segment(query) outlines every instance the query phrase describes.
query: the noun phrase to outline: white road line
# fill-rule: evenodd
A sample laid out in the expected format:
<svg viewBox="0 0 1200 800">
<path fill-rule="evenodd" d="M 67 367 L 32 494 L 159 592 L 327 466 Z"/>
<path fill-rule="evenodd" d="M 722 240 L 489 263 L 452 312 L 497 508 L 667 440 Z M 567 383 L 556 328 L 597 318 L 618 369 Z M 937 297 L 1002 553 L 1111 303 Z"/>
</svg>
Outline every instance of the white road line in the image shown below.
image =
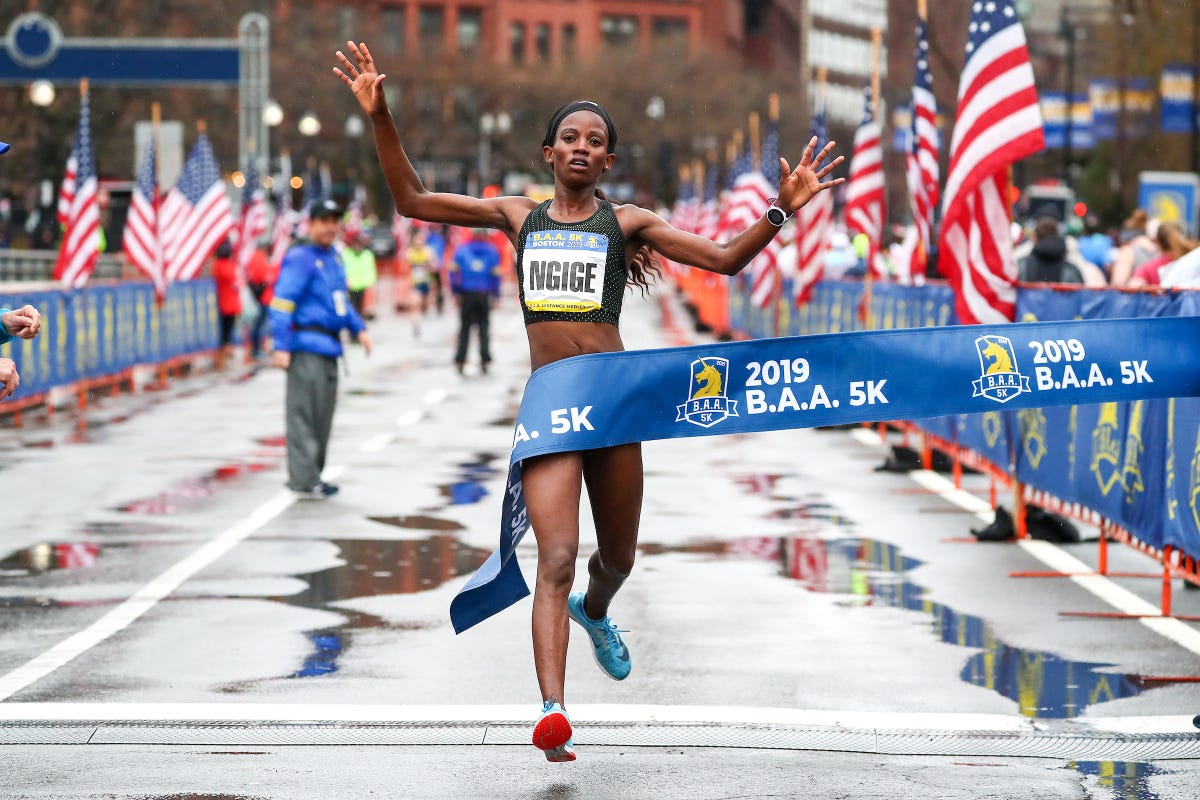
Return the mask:
<svg viewBox="0 0 1200 800">
<path fill-rule="evenodd" d="M 449 394 L 445 388 L 433 388 L 426 392 L 423 401 L 426 405 L 437 405 L 443 402 Z"/>
<path fill-rule="evenodd" d="M 245 517 L 172 566 L 95 622 L 0 678 L 0 702 L 8 698 L 65 665 L 88 650 L 129 626 L 198 572 L 216 560 L 296 502 L 297 496 L 288 490 L 278 493 Z M 323 477 L 331 481 L 345 471 L 345 466 L 334 466 L 326 470 Z"/>
<path fill-rule="evenodd" d="M 381 433 L 364 442 L 360 447 L 360 451 L 372 453 L 381 451 L 393 440 L 393 434 L 389 433 Z"/>
<path fill-rule="evenodd" d="M 1125 614 L 1151 616 L 1137 620 L 1144 626 L 1189 651 L 1200 655 L 1200 632 L 1180 620 L 1160 616 L 1160 609 L 1102 575 L 1096 574 L 1093 568 L 1052 543 L 1039 540 L 1025 539 L 1017 542 L 1018 546 L 1052 570 L 1070 575 L 1069 579 L 1113 608 Z M 992 522 L 994 516 L 986 502 L 964 491 L 955 489 L 951 481 L 934 472 L 919 470 L 908 473 L 917 483 L 949 501 L 977 515 L 986 522 Z"/>
<path fill-rule="evenodd" d="M 429 723 L 477 722 L 533 722 L 541 711 L 534 705 L 447 705 L 211 703 L 19 703 L 0 703 L 0 722 L 188 722 Z M 673 724 L 828 726 L 851 729 L 959 732 L 1034 733 L 1041 729 L 1040 721 L 1012 715 L 977 713 L 944 713 L 857 711 L 735 706 L 620 704 L 574 704 L 569 708 L 574 722 L 598 724 L 646 723 Z M 1131 718 L 1113 717 L 1075 718 L 1068 722 L 1073 728 L 1145 734 L 1196 733 L 1189 715 L 1164 715 Z"/>
<path fill-rule="evenodd" d="M 401 427 L 409 427 L 418 423 L 423 418 L 423 412 L 419 409 L 412 409 L 400 415 L 396 420 L 396 424 Z"/>
</svg>

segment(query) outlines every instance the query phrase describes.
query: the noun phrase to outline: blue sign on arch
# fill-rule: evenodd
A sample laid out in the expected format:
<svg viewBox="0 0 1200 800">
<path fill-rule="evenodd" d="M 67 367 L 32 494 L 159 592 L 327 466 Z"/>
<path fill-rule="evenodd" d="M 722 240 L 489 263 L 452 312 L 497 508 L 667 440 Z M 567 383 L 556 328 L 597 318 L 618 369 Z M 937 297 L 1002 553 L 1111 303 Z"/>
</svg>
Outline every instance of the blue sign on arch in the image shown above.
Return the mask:
<svg viewBox="0 0 1200 800">
<path fill-rule="evenodd" d="M 0 83 L 26 83 L 39 79 L 55 82 L 68 82 L 87 77 L 94 85 L 237 85 L 239 77 L 239 42 L 235 39 L 133 39 L 65 38 L 55 20 L 39 12 L 28 12 L 17 17 L 8 27 L 0 57 Z"/>
</svg>

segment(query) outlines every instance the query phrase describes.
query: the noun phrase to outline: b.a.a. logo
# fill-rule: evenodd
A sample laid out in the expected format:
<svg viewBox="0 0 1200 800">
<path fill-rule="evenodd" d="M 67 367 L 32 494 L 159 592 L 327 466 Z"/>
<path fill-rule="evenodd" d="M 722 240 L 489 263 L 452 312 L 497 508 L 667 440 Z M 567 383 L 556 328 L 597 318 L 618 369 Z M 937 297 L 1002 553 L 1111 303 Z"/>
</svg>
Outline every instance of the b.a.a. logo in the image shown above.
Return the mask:
<svg viewBox="0 0 1200 800">
<path fill-rule="evenodd" d="M 1020 374 L 1017 365 L 1015 352 L 1010 339 L 997 335 L 985 335 L 976 339 L 975 344 L 980 364 L 981 377 L 973 382 L 973 398 L 982 396 L 997 402 L 1004 403 L 1024 392 L 1029 392 L 1029 378 Z"/>
<path fill-rule="evenodd" d="M 1096 479 L 1102 494 L 1106 497 L 1121 477 L 1120 462 L 1122 443 L 1118 437 L 1119 420 L 1118 415 L 1118 404 L 1114 402 L 1101 404 L 1096 427 L 1092 433 L 1092 450 L 1090 467 Z"/>
<path fill-rule="evenodd" d="M 1145 451 L 1143 429 L 1145 418 L 1146 401 L 1140 400 L 1131 404 L 1128 427 L 1126 433 L 1124 460 L 1122 471 L 1122 479 L 1126 504 L 1133 504 L 1145 489 L 1144 482 L 1141 471 L 1141 459 Z"/>
<path fill-rule="evenodd" d="M 737 401 L 728 399 L 726 387 L 729 370 L 729 360 L 719 357 L 702 357 L 691 362 L 688 395 L 688 400 L 677 407 L 677 421 L 686 421 L 699 426 L 709 428 L 732 416 L 737 416 Z"/>
</svg>

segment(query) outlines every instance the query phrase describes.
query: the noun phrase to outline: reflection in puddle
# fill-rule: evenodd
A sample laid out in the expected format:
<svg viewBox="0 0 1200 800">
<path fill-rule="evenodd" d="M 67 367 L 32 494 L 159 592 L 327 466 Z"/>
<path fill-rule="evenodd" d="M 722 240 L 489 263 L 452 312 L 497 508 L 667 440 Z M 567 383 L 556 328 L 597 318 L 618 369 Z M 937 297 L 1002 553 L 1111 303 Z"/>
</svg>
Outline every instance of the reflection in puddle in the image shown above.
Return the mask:
<svg viewBox="0 0 1200 800">
<path fill-rule="evenodd" d="M 309 608 L 325 608 L 329 603 L 354 598 L 413 593 L 431 589 L 459 576 L 471 573 L 491 555 L 488 551 L 462 544 L 453 537 L 440 535 L 421 540 L 331 540 L 339 548 L 344 564 L 317 572 L 297 576 L 308 583 L 308 587 L 298 594 L 274 599 Z"/>
<path fill-rule="evenodd" d="M 490 555 L 489 551 L 465 545 L 450 536 L 438 535 L 422 540 L 333 540 L 345 564 L 316 572 L 298 576 L 308 583 L 308 588 L 298 594 L 271 599 L 306 608 L 325 609 L 337 601 L 383 595 L 408 594 L 429 590 L 477 569 Z M 313 647 L 302 665 L 291 677 L 311 677 L 329 674 L 338 670 L 338 659 L 349 643 L 353 631 L 372 628 L 411 629 L 423 627 L 386 624 L 376 616 L 334 607 L 335 611 L 347 617 L 346 622 L 336 627 L 305 632 Z"/>
<path fill-rule="evenodd" d="M 451 483 L 438 485 L 439 493 L 448 500 L 450 505 L 462 505 L 476 503 L 489 493 L 482 483 L 497 475 L 499 471 L 491 465 L 497 458 L 493 453 L 479 453 L 474 461 L 457 464 L 460 473 L 457 479 Z"/>
<path fill-rule="evenodd" d="M 275 468 L 270 464 L 259 462 L 225 464 L 204 476 L 185 480 L 167 490 L 151 497 L 139 499 L 118 507 L 121 512 L 154 515 L 167 515 L 195 509 L 200 506 L 213 494 L 220 484 L 253 473 L 266 471 Z"/>
<path fill-rule="evenodd" d="M 91 567 L 96 563 L 101 549 L 100 544 L 89 542 L 70 542 L 68 543 L 41 543 L 15 552 L 0 560 L 0 577 L 15 577 L 39 574 L 47 572 Z"/>
<path fill-rule="evenodd" d="M 1132 696 L 1164 683 L 1142 686 L 1138 677 L 1112 672 L 1112 664 L 1068 661 L 1051 653 L 1014 648 L 997 639 L 991 628 L 982 618 L 964 614 L 924 598 L 925 588 L 908 580 L 907 573 L 921 563 L 893 545 L 875 540 L 856 538 L 825 540 L 813 535 L 779 539 L 763 537 L 736 540 L 694 542 L 679 546 L 639 545 L 640 551 L 649 555 L 678 552 L 724 556 L 751 556 L 778 563 L 783 574 L 812 591 L 846 596 L 846 604 L 903 608 L 932 616 L 932 630 L 943 642 L 980 650 L 969 658 L 961 674 L 962 681 L 993 690 L 1016 702 L 1022 715 L 1033 718 L 1075 718 L 1089 705 Z"/>
<path fill-rule="evenodd" d="M 944 605 L 925 599 L 925 588 L 908 580 L 907 573 L 921 563 L 890 544 L 868 539 L 823 540 L 800 538 L 786 541 L 783 549 L 786 574 L 813 591 L 852 595 L 861 605 L 903 608 L 931 615 L 933 631 L 943 642 L 982 650 L 969 658 L 960 676 L 966 682 L 993 690 L 1017 703 L 1020 714 L 1033 718 L 1074 718 L 1088 705 L 1139 694 L 1143 689 L 1133 677 L 1108 671 L 1115 665 L 1066 660 L 1051 653 L 1014 648 L 997 639 L 990 626 L 981 618 L 960 613 Z"/>
<path fill-rule="evenodd" d="M 408 516 L 376 517 L 367 517 L 372 521 L 407 529 L 438 531 L 446 532 L 466 529 L 464 525 L 453 521 L 425 515 L 410 515 Z"/>
<path fill-rule="evenodd" d="M 1168 771 L 1143 762 L 1080 761 L 1068 763 L 1068 767 L 1084 774 L 1097 776 L 1097 785 L 1111 790 L 1111 795 L 1114 800 L 1161 800 L 1160 796 L 1147 786 L 1147 779 L 1153 775 L 1169 774 Z"/>
</svg>

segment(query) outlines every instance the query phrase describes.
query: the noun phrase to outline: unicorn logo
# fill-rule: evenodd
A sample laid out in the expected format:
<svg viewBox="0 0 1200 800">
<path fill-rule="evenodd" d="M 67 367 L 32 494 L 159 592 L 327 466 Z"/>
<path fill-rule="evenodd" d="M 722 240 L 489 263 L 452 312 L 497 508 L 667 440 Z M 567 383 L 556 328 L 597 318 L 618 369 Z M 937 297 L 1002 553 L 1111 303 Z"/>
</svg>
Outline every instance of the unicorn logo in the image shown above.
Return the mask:
<svg viewBox="0 0 1200 800">
<path fill-rule="evenodd" d="M 710 428 L 731 416 L 737 416 L 737 400 L 731 400 L 727 397 L 726 390 L 730 362 L 726 358 L 714 357 L 702 357 L 691 362 L 689 379 L 688 400 L 677 407 L 677 421 L 686 421 L 702 427 Z"/>
<path fill-rule="evenodd" d="M 1007 337 L 996 335 L 985 335 L 976 339 L 975 343 L 980 364 L 981 377 L 973 382 L 973 397 L 985 397 L 996 402 L 1005 403 L 1022 393 L 1029 391 L 1029 378 L 1020 374 L 1016 366 L 1016 358 L 1012 343 Z"/>
<path fill-rule="evenodd" d="M 1102 495 L 1107 496 L 1121 478 L 1120 460 L 1123 441 L 1118 437 L 1119 421 L 1117 402 L 1101 403 L 1096 426 L 1092 433 L 1092 454 L 1090 466 Z"/>
</svg>

